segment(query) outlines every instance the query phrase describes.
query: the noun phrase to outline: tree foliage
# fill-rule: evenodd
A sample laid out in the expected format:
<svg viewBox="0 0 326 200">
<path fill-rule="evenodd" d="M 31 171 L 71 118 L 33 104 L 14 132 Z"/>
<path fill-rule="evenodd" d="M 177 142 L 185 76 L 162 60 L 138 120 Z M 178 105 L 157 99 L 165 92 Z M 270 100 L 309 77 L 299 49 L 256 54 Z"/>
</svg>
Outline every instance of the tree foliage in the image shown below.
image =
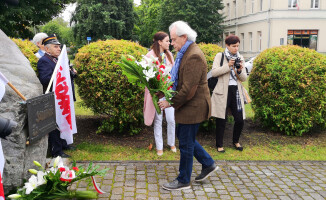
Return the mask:
<svg viewBox="0 0 326 200">
<path fill-rule="evenodd" d="M 133 10 L 133 4 L 132 0 L 77 0 L 77 6 L 75 11 L 72 16 L 72 23 L 74 23 L 73 30 L 73 34 L 75 39 L 78 44 L 87 44 L 86 38 L 91 36 L 92 41 L 103 40 L 111 38 L 122 39 L 131 39 L 133 26 L 134 26 L 135 14 Z"/>
<path fill-rule="evenodd" d="M 169 25 L 175 21 L 180 20 L 185 21 L 197 32 L 198 36 L 196 42 L 212 43 L 216 43 L 222 40 L 222 36 L 224 27 L 222 25 L 224 17 L 218 12 L 223 9 L 223 7 L 222 0 L 163 0 L 161 7 L 162 11 L 159 18 L 161 22 L 160 28 L 168 32 Z"/>
<path fill-rule="evenodd" d="M 150 47 L 152 43 L 152 39 L 155 33 L 159 31 L 160 29 L 160 22 L 159 18 L 161 15 L 162 10 L 161 7 L 161 0 L 142 0 L 141 5 L 135 8 L 136 13 L 138 17 L 137 18 L 136 23 L 134 29 L 135 35 L 137 35 L 137 40 L 139 40 L 140 44 L 147 47 Z"/>
<path fill-rule="evenodd" d="M 31 0 L 19 0 L 19 4 L 17 6 L 7 5 L 4 1 L 0 1 L 0 22 L 2 31 L 11 37 L 28 38 L 32 38 L 34 34 L 32 30 L 34 26 L 40 25 L 44 23 L 49 21 L 63 11 L 67 4 L 75 2 L 77 0 L 53 0 L 49 1 Z"/>
<path fill-rule="evenodd" d="M 60 43 L 65 44 L 69 46 L 72 45 L 74 40 L 73 37 L 72 29 L 69 27 L 68 28 L 68 23 L 66 22 L 61 18 L 57 18 L 53 20 L 41 27 L 41 32 L 47 33 L 48 35 L 55 34 L 60 42 Z"/>
</svg>

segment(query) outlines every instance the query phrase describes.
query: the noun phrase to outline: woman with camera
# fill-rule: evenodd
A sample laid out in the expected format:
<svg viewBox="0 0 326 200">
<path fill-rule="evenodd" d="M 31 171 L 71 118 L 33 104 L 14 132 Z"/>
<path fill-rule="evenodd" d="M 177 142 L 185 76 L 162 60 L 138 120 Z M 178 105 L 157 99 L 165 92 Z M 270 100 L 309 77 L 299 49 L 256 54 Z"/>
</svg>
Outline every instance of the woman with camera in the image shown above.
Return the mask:
<svg viewBox="0 0 326 200">
<path fill-rule="evenodd" d="M 218 81 L 214 89 L 211 97 L 212 107 L 211 115 L 216 118 L 216 141 L 217 151 L 223 153 L 225 152 L 223 145 L 223 139 L 227 116 L 227 111 L 229 108 L 235 120 L 233 131 L 233 144 L 236 150 L 242 151 L 243 147 L 240 145 L 239 140 L 244 124 L 245 115 L 243 91 L 241 83 L 247 79 L 247 75 L 244 66 L 243 58 L 238 52 L 240 41 L 238 37 L 234 35 L 229 35 L 225 40 L 226 47 L 224 52 L 216 54 L 213 64 L 212 71 L 212 77 L 218 77 Z"/>
</svg>

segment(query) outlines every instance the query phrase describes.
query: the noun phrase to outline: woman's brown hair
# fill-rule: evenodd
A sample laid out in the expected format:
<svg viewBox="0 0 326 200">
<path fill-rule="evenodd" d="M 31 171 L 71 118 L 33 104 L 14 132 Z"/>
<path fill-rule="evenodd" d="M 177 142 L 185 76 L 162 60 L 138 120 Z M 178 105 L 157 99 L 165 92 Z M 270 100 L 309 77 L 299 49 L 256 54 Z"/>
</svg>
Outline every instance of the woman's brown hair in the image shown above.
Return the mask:
<svg viewBox="0 0 326 200">
<path fill-rule="evenodd" d="M 162 61 L 162 57 L 160 55 L 160 48 L 159 41 L 161 41 L 168 36 L 168 34 L 164 32 L 158 32 L 154 35 L 153 39 L 153 43 L 151 47 L 151 50 L 152 48 L 155 54 L 158 58 L 161 63 Z M 172 62 L 172 56 L 167 51 L 169 50 L 164 50 L 164 52 L 170 62 L 171 64 Z"/>
<path fill-rule="evenodd" d="M 234 35 L 229 35 L 231 36 L 226 37 L 225 42 L 227 45 L 235 44 L 239 42 L 240 44 L 240 40 L 238 36 Z"/>
</svg>

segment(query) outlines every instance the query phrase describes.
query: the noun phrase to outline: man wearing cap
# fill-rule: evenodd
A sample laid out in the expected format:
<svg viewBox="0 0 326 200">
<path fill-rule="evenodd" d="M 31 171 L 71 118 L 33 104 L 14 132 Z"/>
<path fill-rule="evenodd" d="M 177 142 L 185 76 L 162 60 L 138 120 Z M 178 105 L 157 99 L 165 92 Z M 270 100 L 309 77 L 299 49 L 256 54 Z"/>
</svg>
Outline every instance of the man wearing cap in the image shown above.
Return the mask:
<svg viewBox="0 0 326 200">
<path fill-rule="evenodd" d="M 44 38 L 42 44 L 43 44 L 45 48 L 45 52 L 44 56 L 40 58 L 37 64 L 38 73 L 38 77 L 40 81 L 43 86 L 43 93 L 45 93 L 48 86 L 56 65 L 59 56 L 61 52 L 60 43 L 57 39 L 55 35 L 51 35 L 51 36 Z M 67 145 L 66 141 L 60 138 L 60 132 L 57 128 L 56 130 L 50 132 L 49 135 L 49 144 L 51 151 L 52 157 L 55 157 L 60 156 L 64 158 L 66 158 L 70 157 L 70 156 L 64 153 L 62 149 L 67 149 L 71 148 Z M 51 88 L 50 91 L 52 90 Z"/>
</svg>

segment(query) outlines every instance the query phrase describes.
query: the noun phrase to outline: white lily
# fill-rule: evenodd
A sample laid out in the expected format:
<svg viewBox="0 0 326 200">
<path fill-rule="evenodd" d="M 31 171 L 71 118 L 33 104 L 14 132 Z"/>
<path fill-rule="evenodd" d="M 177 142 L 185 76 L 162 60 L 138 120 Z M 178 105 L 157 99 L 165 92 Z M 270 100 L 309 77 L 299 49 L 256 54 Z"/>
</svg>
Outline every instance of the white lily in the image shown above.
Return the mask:
<svg viewBox="0 0 326 200">
<path fill-rule="evenodd" d="M 32 175 L 29 179 L 29 181 L 25 183 L 24 189 L 25 187 L 26 191 L 26 194 L 29 194 L 38 186 L 37 181 L 38 181 L 36 176 L 34 175 Z"/>
<path fill-rule="evenodd" d="M 17 199 L 21 197 L 21 195 L 17 194 L 14 194 L 7 196 L 11 199 Z"/>
<path fill-rule="evenodd" d="M 53 166 L 54 168 L 57 167 L 58 164 L 61 159 L 61 157 L 59 156 L 57 156 L 54 161 Z"/>
<path fill-rule="evenodd" d="M 46 179 L 45 181 L 44 176 L 45 175 L 47 174 L 41 171 L 38 171 L 37 176 L 37 183 L 38 187 L 40 185 L 42 185 L 46 183 Z"/>
<path fill-rule="evenodd" d="M 146 77 L 147 82 L 150 80 L 148 79 L 155 77 L 155 73 L 154 68 L 150 68 L 149 70 L 143 70 L 143 72 Z"/>
<path fill-rule="evenodd" d="M 161 68 L 162 72 L 163 70 L 163 76 L 168 75 L 170 75 L 170 70 L 171 72 L 172 67 L 168 66 L 165 66 L 165 69 L 163 69 Z"/>
</svg>

